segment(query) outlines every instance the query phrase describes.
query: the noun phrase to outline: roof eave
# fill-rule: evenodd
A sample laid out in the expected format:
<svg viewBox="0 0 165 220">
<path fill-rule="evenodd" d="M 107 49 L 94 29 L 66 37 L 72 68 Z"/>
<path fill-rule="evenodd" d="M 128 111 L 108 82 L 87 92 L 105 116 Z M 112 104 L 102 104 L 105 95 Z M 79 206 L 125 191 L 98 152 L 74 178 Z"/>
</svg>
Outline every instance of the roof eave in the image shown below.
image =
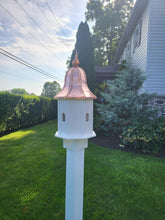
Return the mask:
<svg viewBox="0 0 165 220">
<path fill-rule="evenodd" d="M 130 38 L 133 33 L 134 29 L 136 28 L 137 24 L 145 9 L 149 1 L 150 0 L 137 0 L 137 1 L 133 9 L 130 17 L 124 32 L 122 36 L 118 47 L 114 58 L 114 63 L 118 63 L 121 56 L 123 52 L 126 45 Z"/>
</svg>

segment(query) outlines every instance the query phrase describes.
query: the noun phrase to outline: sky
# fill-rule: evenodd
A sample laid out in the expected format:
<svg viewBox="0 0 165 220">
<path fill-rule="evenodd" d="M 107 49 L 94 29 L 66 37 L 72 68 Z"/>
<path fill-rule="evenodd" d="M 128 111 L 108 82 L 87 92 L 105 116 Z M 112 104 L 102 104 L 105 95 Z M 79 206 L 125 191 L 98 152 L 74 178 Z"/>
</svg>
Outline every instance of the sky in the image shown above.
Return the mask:
<svg viewBox="0 0 165 220">
<path fill-rule="evenodd" d="M 51 82 L 55 80 L 60 83 L 61 87 L 63 86 L 63 82 L 66 70 L 67 70 L 66 63 L 68 57 L 70 57 L 76 41 L 76 32 L 81 21 L 85 21 L 85 13 L 87 0 L 0 0 L 0 91 L 10 90 L 14 88 L 24 88 L 27 92 L 39 95 L 41 94 L 44 83 L 48 81 Z M 11 56 L 9 53 L 33 65 L 46 73 L 53 75 L 53 79 L 47 76 L 33 70 L 17 62 L 16 62 L 5 55 Z"/>
</svg>

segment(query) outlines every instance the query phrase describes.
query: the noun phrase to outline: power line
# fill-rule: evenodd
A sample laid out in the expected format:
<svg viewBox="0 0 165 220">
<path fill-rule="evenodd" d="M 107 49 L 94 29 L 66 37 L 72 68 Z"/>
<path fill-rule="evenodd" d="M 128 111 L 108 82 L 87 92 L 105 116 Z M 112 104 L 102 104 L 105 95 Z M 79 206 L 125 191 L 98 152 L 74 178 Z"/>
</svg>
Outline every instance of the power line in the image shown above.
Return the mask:
<svg viewBox="0 0 165 220">
<path fill-rule="evenodd" d="M 46 76 L 51 78 L 62 82 L 62 80 L 52 74 L 49 73 L 33 65 L 18 57 L 1 48 L 0 49 L 1 50 L 0 52 L 1 54 L 17 62 L 30 68 L 36 71 L 37 72 L 38 72 Z"/>
<path fill-rule="evenodd" d="M 9 58 L 10 58 L 15 61 L 28 67 L 38 72 L 42 73 L 42 74 L 47 76 L 53 79 L 56 79 L 43 73 L 38 70 L 37 70 L 34 68 L 28 65 L 27 64 L 20 61 L 2 52 L 0 52 L 1 54 L 8 57 Z"/>
<path fill-rule="evenodd" d="M 62 27 L 58 21 L 56 17 L 51 8 L 46 0 L 45 1 L 45 3 L 50 12 L 56 21 L 56 22 L 59 26 L 63 33 L 66 38 L 67 38 L 67 37 Z"/>
<path fill-rule="evenodd" d="M 41 43 L 43 42 L 39 39 L 37 39 L 35 35 L 27 29 L 24 27 L 24 25 L 19 22 L 6 8 L 0 3 L 0 5 L 13 19 L 21 26 L 29 33 L 32 37 L 33 38 L 38 42 L 39 41 L 42 46 L 48 51 L 49 51 L 49 53 L 53 54 L 62 64 L 62 60 L 56 55 L 51 51 L 49 49 L 47 46 L 46 47 L 44 43 Z"/>
<path fill-rule="evenodd" d="M 39 4 L 36 0 L 34 0 L 35 3 L 40 10 L 42 14 L 45 18 L 51 27 L 55 32 L 58 36 L 58 34 L 56 30 L 55 30 L 49 19 L 45 13 L 42 9 Z"/>
<path fill-rule="evenodd" d="M 54 75 L 47 72 L 33 65 L 18 57 L 1 48 L 0 49 L 0 50 L 4 52 L 5 53 L 0 52 L 1 54 L 6 55 L 6 53 L 8 57 L 22 64 L 32 69 L 45 75 L 54 79 L 56 79 L 58 78 L 54 76 Z M 61 81 L 60 79 L 57 80 Z"/>
<path fill-rule="evenodd" d="M 26 77 L 21 76 L 23 75 L 19 76 L 21 75 L 18 76 L 18 75 L 2 70 L 4 71 L 0 71 L 0 74 L 7 74 L 12 75 L 12 76 L 21 78 L 27 80 L 31 80 L 29 81 L 33 80 Z M 41 81 L 44 82 L 44 80 Z"/>
<path fill-rule="evenodd" d="M 51 74 L 50 74 L 35 66 L 31 64 L 20 58 L 5 50 L 1 48 L 0 49 L 1 50 L 11 56 L 19 60 L 24 63 L 26 63 L 26 64 L 35 68 L 46 73 L 47 74 L 52 75 L 54 78 L 55 76 Z"/>
<path fill-rule="evenodd" d="M 5 50 L 1 48 L 0 49 L 1 50 L 6 53 L 16 58 L 17 59 L 22 60 L 20 61 L 25 62 L 28 64 L 26 65 L 30 65 L 33 66 L 31 64 L 20 58 L 19 58 L 16 56 Z M 1 32 L 1 34 L 5 37 L 10 41 L 10 38 L 9 40 L 8 36 Z M 50 74 L 51 75 L 54 77 L 56 77 L 54 75 Z M 59 79 L 58 79 L 58 81 L 63 81 Z M 37 66 L 36 69 L 37 67 L 40 71 L 41 69 L 40 70 Z M 43 71 L 43 70 L 42 69 L 42 71 Z"/>
<path fill-rule="evenodd" d="M 54 29 L 54 27 L 49 19 L 43 10 L 42 10 L 42 8 L 40 7 L 39 3 L 35 0 L 34 1 L 37 6 L 40 10 L 43 16 L 44 16 L 49 24 L 49 26 L 51 26 L 52 30 L 55 31 L 55 32 L 58 35 L 58 32 Z M 68 46 L 68 45 L 66 45 L 66 42 L 63 39 L 62 41 L 64 42 L 65 46 L 70 49 Z M 66 36 L 65 33 L 64 34 Z M 61 29 L 62 29 L 62 26 Z M 47 6 L 47 7 L 49 7 Z M 56 21 L 56 22 L 58 22 Z M 49 8 L 48 8 L 49 9 Z M 50 10 L 49 10 L 50 11 Z M 67 38 L 67 37 L 66 37 Z"/>
<path fill-rule="evenodd" d="M 56 42 L 51 39 L 42 28 L 29 14 L 20 3 L 17 2 L 17 0 L 13 0 L 18 4 L 16 5 L 20 5 L 19 6 L 25 13 L 32 21 L 35 25 L 39 27 L 39 28 L 42 32 L 43 34 L 47 36 L 47 38 L 51 41 L 56 45 Z"/>
<path fill-rule="evenodd" d="M 54 12 L 53 14 L 53 11 L 47 1 L 45 0 L 45 3 L 50 12 L 54 18 L 56 22 L 60 28 L 66 38 L 67 38 L 67 37 L 64 30 L 58 21 L 57 17 L 56 17 Z M 71 49 L 72 52 L 72 48 L 67 46 L 68 45 L 64 44 L 70 49 Z"/>
</svg>

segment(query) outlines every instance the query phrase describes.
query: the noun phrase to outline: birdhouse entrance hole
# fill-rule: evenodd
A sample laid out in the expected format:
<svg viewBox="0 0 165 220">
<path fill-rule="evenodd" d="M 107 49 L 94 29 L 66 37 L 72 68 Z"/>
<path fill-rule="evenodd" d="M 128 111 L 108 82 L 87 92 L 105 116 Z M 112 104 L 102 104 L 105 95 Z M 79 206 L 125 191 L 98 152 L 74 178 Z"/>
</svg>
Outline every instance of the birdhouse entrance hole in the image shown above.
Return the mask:
<svg viewBox="0 0 165 220">
<path fill-rule="evenodd" d="M 89 121 L 89 113 L 86 113 L 86 121 Z"/>
<path fill-rule="evenodd" d="M 63 112 L 62 117 L 62 121 L 65 122 L 65 114 Z"/>
</svg>

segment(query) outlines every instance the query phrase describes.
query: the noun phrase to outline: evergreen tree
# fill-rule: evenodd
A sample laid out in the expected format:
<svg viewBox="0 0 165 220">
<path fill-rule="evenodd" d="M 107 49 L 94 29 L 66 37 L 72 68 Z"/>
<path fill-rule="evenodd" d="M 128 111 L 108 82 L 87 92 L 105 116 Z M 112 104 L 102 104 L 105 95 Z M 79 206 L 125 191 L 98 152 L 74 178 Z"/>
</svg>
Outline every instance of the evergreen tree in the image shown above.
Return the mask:
<svg viewBox="0 0 165 220">
<path fill-rule="evenodd" d="M 108 134 L 112 133 L 116 133 L 120 134 L 123 128 L 129 125 L 134 121 L 140 120 L 143 121 L 147 119 L 151 118 L 155 116 L 155 110 L 148 108 L 147 104 L 154 96 L 148 94 L 139 92 L 144 82 L 145 78 L 142 72 L 134 67 L 130 64 L 125 63 L 122 67 L 115 80 L 111 81 L 107 81 L 106 83 L 109 93 L 105 92 L 102 92 L 102 99 L 104 102 L 100 104 L 97 104 L 98 110 L 100 117 L 101 123 L 100 127 Z"/>
<path fill-rule="evenodd" d="M 87 22 L 81 22 L 78 28 L 77 34 L 76 37 L 76 41 L 75 48 L 72 53 L 70 63 L 70 67 L 72 66 L 72 62 L 74 58 L 76 50 L 77 50 L 78 54 L 78 58 L 80 63 L 80 67 L 85 71 L 87 77 L 87 81 L 88 85 L 91 90 L 94 90 L 95 84 L 95 80 L 94 61 L 94 53 L 92 40 L 91 36 Z"/>
</svg>

